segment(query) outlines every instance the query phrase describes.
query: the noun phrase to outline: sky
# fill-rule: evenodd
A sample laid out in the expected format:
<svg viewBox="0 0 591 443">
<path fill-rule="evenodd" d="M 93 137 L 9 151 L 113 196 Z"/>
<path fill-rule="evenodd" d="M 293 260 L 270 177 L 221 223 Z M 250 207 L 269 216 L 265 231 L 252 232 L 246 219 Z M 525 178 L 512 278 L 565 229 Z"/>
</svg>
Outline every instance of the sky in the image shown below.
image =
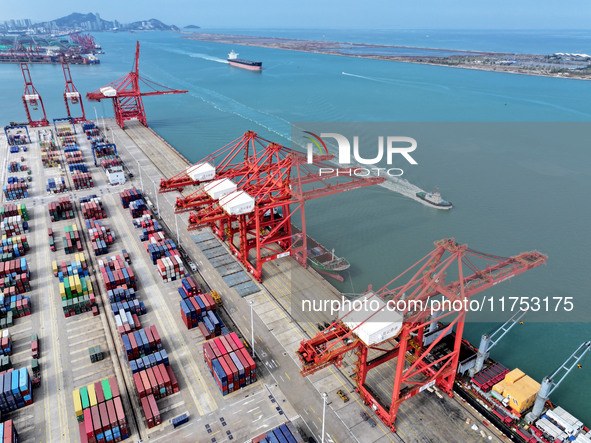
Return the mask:
<svg viewBox="0 0 591 443">
<path fill-rule="evenodd" d="M 103 0 L 99 1 L 73 0 L 28 0 L 24 2 L 3 2 L 0 20 L 15 18 L 29 18 L 35 21 L 44 21 L 67 15 L 72 12 L 99 12 L 102 18 L 109 20 L 116 19 L 124 23 L 151 18 L 156 18 L 168 24 L 174 24 L 181 27 L 192 24 L 205 28 L 253 28 L 388 29 L 588 29 L 591 22 L 591 5 L 588 0 L 570 0 L 563 2 L 552 0 L 370 0 L 300 0 L 296 1 L 266 0 L 167 0 Z"/>
</svg>

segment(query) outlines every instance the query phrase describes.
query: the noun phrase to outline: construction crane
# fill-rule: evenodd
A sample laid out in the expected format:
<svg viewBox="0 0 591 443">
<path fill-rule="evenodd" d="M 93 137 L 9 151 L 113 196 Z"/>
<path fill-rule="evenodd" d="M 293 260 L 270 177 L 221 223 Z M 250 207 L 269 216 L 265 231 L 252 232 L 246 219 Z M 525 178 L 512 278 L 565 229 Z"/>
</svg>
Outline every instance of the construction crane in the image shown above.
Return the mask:
<svg viewBox="0 0 591 443">
<path fill-rule="evenodd" d="M 72 118 L 73 122 L 76 123 L 86 121 L 85 113 L 83 103 L 80 94 L 73 83 L 71 75 L 69 66 L 67 62 L 62 62 L 62 66 L 65 80 L 65 91 L 63 95 L 67 111 L 68 117 Z M 70 108 L 70 104 L 75 105 L 79 105 L 81 110 L 81 116 L 77 117 L 72 117 Z"/>
<path fill-rule="evenodd" d="M 191 211 L 188 229 L 192 230 L 209 226 L 217 236 L 228 243 L 231 250 L 257 280 L 261 281 L 263 264 L 268 261 L 291 255 L 305 267 L 307 263 L 307 244 L 304 205 L 306 201 L 324 196 L 381 183 L 386 179 L 382 177 L 357 177 L 353 172 L 354 168 L 338 168 L 326 162 L 335 157 L 327 154 L 315 156 L 313 164 L 308 164 L 304 154 L 262 138 L 249 130 L 245 134 L 174 177 L 161 181 L 160 192 L 180 190 L 188 186 L 197 185 L 198 189 L 188 196 L 177 199 L 175 212 Z M 292 234 L 292 223 L 297 212 L 301 213 L 302 233 Z M 252 249 L 257 253 L 250 256 Z"/>
<path fill-rule="evenodd" d="M 552 375 L 544 377 L 531 412 L 526 415 L 526 422 L 531 423 L 539 418 L 550 396 L 572 370 L 576 367 L 581 367 L 580 362 L 587 352 L 591 351 L 591 341 L 586 341 L 579 346 L 552 374 Z"/>
<path fill-rule="evenodd" d="M 21 63 L 21 68 L 25 84 L 25 89 L 22 98 L 28 120 L 31 127 L 35 127 L 48 126 L 49 124 L 46 115 L 42 99 L 33 84 L 27 63 Z M 42 114 L 42 118 L 38 120 L 33 120 L 31 116 L 31 110 L 38 111 L 40 107 Z"/>
<path fill-rule="evenodd" d="M 135 58 L 133 70 L 125 76 L 93 92 L 87 93 L 87 99 L 93 101 L 100 101 L 104 99 L 109 99 L 113 100 L 115 117 L 118 124 L 123 130 L 124 122 L 130 120 L 139 120 L 143 125 L 147 126 L 147 121 L 143 103 L 142 97 L 146 96 L 172 94 L 186 93 L 188 90 L 176 90 L 158 84 L 144 78 L 139 75 L 139 41 L 136 41 L 136 47 Z M 140 92 L 140 81 L 147 87 L 151 88 L 151 91 L 145 92 Z"/>
<path fill-rule="evenodd" d="M 519 323 L 528 311 L 518 311 L 499 328 L 490 334 L 482 334 L 480 345 L 477 352 L 474 366 L 469 370 L 469 374 L 472 378 L 477 373 L 482 370 L 484 362 L 488 357 L 492 348 L 510 331 L 512 327 Z"/>
<path fill-rule="evenodd" d="M 302 375 L 307 376 L 330 365 L 340 366 L 345 354 L 353 351 L 357 357 L 355 370 L 356 390 L 363 400 L 390 429 L 395 432 L 395 420 L 401 403 L 435 384 L 451 397 L 458 364 L 465 319 L 471 296 L 546 262 L 547 257 L 537 251 L 527 252 L 508 258 L 482 253 L 456 243 L 455 239 L 445 239 L 435 242 L 435 249 L 378 291 L 370 291 L 357 301 L 362 306 L 375 306 L 368 310 L 360 309 L 344 310 L 330 326 L 311 339 L 302 341 L 297 352 L 302 364 Z M 369 371 L 396 358 L 392 369 L 393 391 L 389 404 L 383 404 L 366 383 Z M 434 339 L 424 340 L 434 322 L 441 331 Z M 445 283 L 447 272 L 457 272 L 457 281 Z M 476 266 L 476 261 L 483 262 L 481 266 Z M 455 326 L 455 336 L 450 335 Z"/>
</svg>

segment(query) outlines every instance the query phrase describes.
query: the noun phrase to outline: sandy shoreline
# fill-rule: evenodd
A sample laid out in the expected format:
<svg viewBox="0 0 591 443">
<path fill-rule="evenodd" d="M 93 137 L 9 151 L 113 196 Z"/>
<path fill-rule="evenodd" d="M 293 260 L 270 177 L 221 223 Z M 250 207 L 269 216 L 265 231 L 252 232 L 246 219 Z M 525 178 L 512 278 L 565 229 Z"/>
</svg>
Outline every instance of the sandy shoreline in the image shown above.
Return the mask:
<svg viewBox="0 0 591 443">
<path fill-rule="evenodd" d="M 537 76 L 583 80 L 591 80 L 591 67 L 582 71 L 569 68 L 573 63 L 549 63 L 547 55 L 502 53 L 494 52 L 481 52 L 465 50 L 452 50 L 437 48 L 416 47 L 375 44 L 338 42 L 235 35 L 196 33 L 182 38 L 195 40 L 231 44 L 242 46 L 250 46 L 351 57 L 420 64 L 485 71 Z M 416 55 L 383 55 L 373 54 L 368 51 L 375 49 L 408 50 L 439 52 L 452 55 L 435 56 L 431 55 L 420 56 Z M 354 49 L 368 52 L 354 53 L 348 53 L 338 49 L 339 45 L 344 49 Z M 538 64 L 550 65 L 547 69 L 540 68 Z M 557 72 L 552 72 L 551 68 Z"/>
</svg>

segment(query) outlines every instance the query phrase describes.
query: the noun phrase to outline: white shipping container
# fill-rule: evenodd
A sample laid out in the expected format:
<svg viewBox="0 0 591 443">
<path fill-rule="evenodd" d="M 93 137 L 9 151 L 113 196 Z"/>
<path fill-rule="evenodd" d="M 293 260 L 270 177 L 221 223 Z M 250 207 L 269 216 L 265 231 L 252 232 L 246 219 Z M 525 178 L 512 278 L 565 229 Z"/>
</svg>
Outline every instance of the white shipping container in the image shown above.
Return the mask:
<svg viewBox="0 0 591 443">
<path fill-rule="evenodd" d="M 557 407 L 553 410 L 548 410 L 546 413 L 547 416 L 566 432 L 569 436 L 574 435 L 580 431 L 583 427 L 583 423 L 579 420 L 573 416 L 561 407 Z"/>
<path fill-rule="evenodd" d="M 339 314 L 340 319 L 345 316 L 342 320 L 345 325 L 352 330 L 355 335 L 368 346 L 374 345 L 398 336 L 402 328 L 403 318 L 399 312 L 385 309 L 385 303 L 378 297 L 372 293 L 368 293 L 353 301 L 352 305 L 344 303 Z M 354 308 L 350 311 L 350 307 Z"/>
<path fill-rule="evenodd" d="M 237 185 L 228 178 L 222 178 L 224 179 L 215 180 L 211 182 L 204 186 L 205 192 L 214 200 L 218 200 L 231 193 L 237 190 Z"/>
<path fill-rule="evenodd" d="M 574 441 L 573 443 L 591 443 L 591 433 L 584 434 L 580 433 Z"/>
<path fill-rule="evenodd" d="M 188 168 L 186 172 L 189 177 L 194 181 L 206 181 L 214 179 L 216 170 L 214 166 L 213 166 L 208 163 L 202 163 L 198 164 L 192 166 Z"/>
<path fill-rule="evenodd" d="M 235 191 L 220 199 L 219 203 L 226 212 L 231 215 L 237 215 L 246 214 L 252 212 L 254 208 L 255 201 L 249 194 L 244 191 Z"/>
</svg>

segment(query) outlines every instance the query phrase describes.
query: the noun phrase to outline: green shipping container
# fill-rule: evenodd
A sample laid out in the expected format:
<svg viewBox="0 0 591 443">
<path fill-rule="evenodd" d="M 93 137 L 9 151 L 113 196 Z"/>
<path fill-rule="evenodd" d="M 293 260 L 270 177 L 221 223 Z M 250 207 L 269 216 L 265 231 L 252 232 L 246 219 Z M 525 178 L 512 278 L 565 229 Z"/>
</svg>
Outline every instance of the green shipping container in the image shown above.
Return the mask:
<svg viewBox="0 0 591 443">
<path fill-rule="evenodd" d="M 86 386 L 81 388 L 80 389 L 80 394 L 82 405 L 83 410 L 86 409 L 87 409 L 91 406 L 90 405 L 87 388 Z"/>
<path fill-rule="evenodd" d="M 106 402 L 112 398 L 112 394 L 110 386 L 108 379 L 105 379 L 101 381 Z"/>
</svg>

